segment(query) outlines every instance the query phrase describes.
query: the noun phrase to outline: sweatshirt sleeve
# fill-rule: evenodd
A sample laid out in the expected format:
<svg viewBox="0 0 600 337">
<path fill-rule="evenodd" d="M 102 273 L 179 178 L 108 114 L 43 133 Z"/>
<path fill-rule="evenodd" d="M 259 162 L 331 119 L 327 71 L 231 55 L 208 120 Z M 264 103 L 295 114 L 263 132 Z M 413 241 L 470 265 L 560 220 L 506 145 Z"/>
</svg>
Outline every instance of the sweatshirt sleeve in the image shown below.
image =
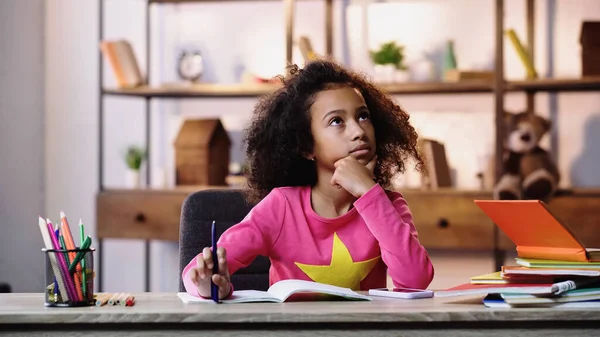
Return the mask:
<svg viewBox="0 0 600 337">
<path fill-rule="evenodd" d="M 241 268 L 248 266 L 258 255 L 269 256 L 269 253 L 281 230 L 286 207 L 284 195 L 279 190 L 274 190 L 255 206 L 251 210 L 241 222 L 227 229 L 220 237 L 218 241 L 218 246 L 226 248 L 226 254 L 229 271 L 231 275 Z M 196 266 L 196 259 L 201 258 L 203 253 L 200 253 L 189 262 L 182 272 L 183 283 L 187 292 L 194 296 L 200 297 L 194 284 L 189 276 L 190 270 Z M 198 247 L 200 252 L 205 247 Z"/>
<path fill-rule="evenodd" d="M 392 201 L 380 184 L 376 184 L 353 204 L 376 239 L 379 243 L 383 261 L 386 265 L 395 287 L 426 289 L 430 284 L 434 275 L 434 269 L 426 249 L 419 243 L 417 231 L 413 223 L 413 219 L 406 200 L 398 193 L 393 193 Z"/>
</svg>

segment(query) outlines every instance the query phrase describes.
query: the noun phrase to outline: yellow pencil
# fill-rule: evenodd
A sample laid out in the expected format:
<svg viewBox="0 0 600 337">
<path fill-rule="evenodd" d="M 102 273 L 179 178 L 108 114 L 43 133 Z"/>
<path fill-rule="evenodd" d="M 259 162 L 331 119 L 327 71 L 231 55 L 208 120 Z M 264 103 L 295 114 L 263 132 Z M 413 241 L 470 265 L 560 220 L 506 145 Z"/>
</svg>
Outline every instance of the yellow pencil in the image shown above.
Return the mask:
<svg viewBox="0 0 600 337">
<path fill-rule="evenodd" d="M 102 306 L 106 304 L 112 295 L 113 294 L 107 293 L 102 293 L 104 294 L 99 294 L 96 298 L 95 305 L 98 306 Z"/>
</svg>

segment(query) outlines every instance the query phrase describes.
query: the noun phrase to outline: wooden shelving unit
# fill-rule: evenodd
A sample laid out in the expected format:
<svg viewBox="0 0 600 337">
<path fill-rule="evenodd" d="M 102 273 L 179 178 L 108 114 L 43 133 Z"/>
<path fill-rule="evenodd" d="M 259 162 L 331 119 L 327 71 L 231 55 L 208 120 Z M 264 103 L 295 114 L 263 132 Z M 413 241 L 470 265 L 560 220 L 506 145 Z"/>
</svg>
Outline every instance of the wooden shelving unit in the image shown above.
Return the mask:
<svg viewBox="0 0 600 337">
<path fill-rule="evenodd" d="M 278 84 L 246 84 L 232 85 L 210 84 L 196 84 L 198 85 L 184 86 L 180 85 L 153 87 L 144 86 L 128 89 L 109 88 L 102 91 L 107 95 L 128 96 L 157 98 L 186 98 L 227 97 L 255 97 L 270 93 L 280 87 Z M 407 83 L 379 85 L 383 90 L 391 94 L 442 94 L 447 93 L 451 94 L 466 93 L 492 93 L 492 83 L 484 82 L 472 81 L 474 82 L 448 83 L 439 82 L 419 83 Z"/>
<path fill-rule="evenodd" d="M 128 96 L 150 98 L 205 98 L 210 97 L 223 98 L 246 97 L 255 97 L 270 93 L 277 89 L 280 86 L 271 84 L 258 84 L 252 85 L 248 84 L 232 85 L 206 84 L 198 84 L 189 86 L 177 85 L 156 87 L 144 86 L 128 89 L 117 89 L 119 88 L 106 89 L 103 91 L 105 95 Z"/>
<path fill-rule="evenodd" d="M 472 81 L 468 82 L 449 83 L 441 82 L 409 83 L 389 84 L 381 85 L 384 91 L 390 94 L 408 95 L 413 94 L 459 94 L 482 93 L 488 93 L 492 92 L 492 83 L 483 81 Z"/>
<path fill-rule="evenodd" d="M 105 88 L 102 81 L 103 63 L 100 54 L 99 113 L 99 193 L 97 199 L 97 231 L 99 239 L 99 253 L 102 254 L 102 243 L 104 238 L 136 238 L 146 240 L 146 291 L 149 291 L 149 240 L 178 240 L 180 206 L 187 195 L 198 190 L 217 187 L 195 186 L 182 187 L 166 190 L 147 189 L 135 190 L 110 190 L 103 187 L 103 96 L 119 96 L 145 99 L 146 105 L 146 142 L 150 161 L 150 103 L 151 99 L 226 98 L 257 97 L 275 91 L 279 85 L 267 84 L 215 85 L 205 84 L 185 87 L 180 85 L 146 86 L 129 89 Z M 491 199 L 492 191 L 474 191 L 442 190 L 438 191 L 402 191 L 410 204 L 422 242 L 427 247 L 446 249 L 479 249 L 494 250 L 496 271 L 503 264 L 506 249 L 513 249 L 506 238 L 473 204 L 473 199 Z M 477 94 L 492 94 L 494 98 L 495 148 L 495 171 L 497 180 L 502 170 L 502 159 L 505 134 L 503 119 L 505 94 L 511 92 L 525 92 L 528 111 L 535 111 L 534 97 L 537 92 L 579 92 L 600 91 L 600 77 L 561 79 L 538 79 L 515 81 L 506 81 L 504 74 L 504 0 L 494 0 L 495 77 L 493 81 L 479 81 L 448 83 L 408 83 L 380 85 L 385 92 L 396 95 Z M 600 246 L 600 237 L 594 229 L 595 220 L 600 216 L 600 190 L 574 190 L 557 196 L 550 204 L 551 209 L 582 236 L 585 244 Z M 285 23 L 286 61 L 291 62 L 295 0 L 271 0 L 283 2 Z M 146 12 L 146 60 L 151 65 L 149 29 L 150 25 L 149 7 L 153 5 L 201 2 L 242 2 L 254 0 L 146 0 L 148 4 Z M 332 0 L 322 0 L 325 6 L 326 55 L 332 55 L 332 26 L 333 21 Z M 526 5 L 527 35 L 526 46 L 534 46 L 534 0 L 523 0 Z M 100 0 L 100 28 L 99 40 L 103 40 L 103 0 Z M 100 291 L 102 291 L 102 275 L 103 261 L 100 254 L 98 266 Z M 150 167 L 146 178 L 149 185 Z M 530 47 L 529 52 L 533 56 L 533 51 Z"/>
<path fill-rule="evenodd" d="M 97 207 L 98 257 L 97 269 L 100 276 L 98 283 L 99 291 L 103 290 L 103 260 L 102 256 L 104 239 L 125 237 L 126 228 L 121 227 L 121 231 L 112 232 L 108 235 L 104 229 L 113 224 L 102 221 L 103 209 L 99 206 L 106 205 L 102 202 L 106 196 L 115 198 L 119 195 L 105 189 L 104 184 L 104 109 L 104 96 L 119 96 L 145 99 L 145 140 L 147 152 L 147 162 L 151 162 L 152 150 L 150 145 L 151 129 L 151 99 L 207 98 L 216 97 L 224 98 L 247 97 L 254 97 L 271 92 L 277 87 L 269 84 L 235 85 L 214 85 L 206 84 L 187 87 L 172 85 L 156 87 L 149 86 L 127 89 L 106 88 L 103 81 L 104 63 L 104 57 L 99 50 L 99 89 L 98 118 L 99 122 L 98 143 L 98 159 L 99 163 Z M 144 15 L 146 20 L 145 29 L 145 53 L 147 64 L 152 64 L 152 58 L 150 52 L 150 32 L 151 22 L 150 10 L 151 6 L 171 4 L 175 5 L 185 3 L 219 3 L 250 2 L 254 0 L 145 0 L 147 5 Z M 285 56 L 287 63 L 292 61 L 295 0 L 270 0 L 274 2 L 278 1 L 283 4 L 283 13 L 285 25 Z M 332 41 L 333 21 L 333 0 L 322 0 L 325 11 L 325 54 L 331 55 L 333 47 Z M 149 292 L 150 280 L 150 256 L 149 240 L 145 240 L 145 290 Z M 99 34 L 98 39 L 100 43 L 104 38 L 104 0 L 99 0 Z M 149 165 L 146 171 L 146 182 L 149 186 L 152 173 L 152 169 Z M 152 83 L 150 73 L 147 72 L 146 83 Z M 149 191 L 143 191 L 132 196 L 139 197 Z M 156 228 L 146 227 L 147 231 L 157 230 Z M 170 195 L 164 191 L 157 195 Z"/>
<path fill-rule="evenodd" d="M 144 86 L 129 89 L 109 88 L 102 90 L 105 95 L 142 97 L 147 98 L 206 98 L 210 97 L 223 98 L 248 97 L 257 97 L 272 92 L 281 86 L 274 84 L 234 84 L 230 85 L 216 84 L 197 84 L 189 86 L 178 85 L 154 87 Z M 492 93 L 494 89 L 492 82 L 478 81 L 468 81 L 456 83 L 438 82 L 383 84 L 379 86 L 387 93 L 400 95 L 427 94 L 459 94 Z M 509 81 L 505 84 L 507 92 L 575 92 L 600 91 L 600 77 L 591 77 L 576 79 L 545 79 L 514 81 Z"/>
<path fill-rule="evenodd" d="M 538 92 L 575 92 L 596 91 L 600 91 L 600 77 L 582 77 L 584 78 L 570 79 L 541 79 L 517 81 L 507 82 L 507 91 L 513 91 Z"/>
<path fill-rule="evenodd" d="M 256 0 L 149 0 L 147 1 L 151 4 L 176 4 L 187 3 L 218 2 L 251 2 Z M 268 1 L 282 1 L 280 0 L 265 0 Z"/>
<path fill-rule="evenodd" d="M 280 86 L 275 84 L 243 84 L 235 85 L 207 84 L 199 84 L 191 86 L 168 86 L 156 87 L 144 86 L 128 89 L 109 88 L 102 90 L 105 95 L 151 98 L 218 98 L 257 97 L 274 91 Z M 448 94 L 460 94 L 493 93 L 493 84 L 489 82 L 482 82 L 474 81 L 470 82 L 447 83 L 443 82 L 405 83 L 381 85 L 382 89 L 389 94 L 402 95 Z M 571 79 L 546 79 L 506 82 L 506 92 L 575 92 L 600 91 L 600 76 L 591 78 Z"/>
</svg>

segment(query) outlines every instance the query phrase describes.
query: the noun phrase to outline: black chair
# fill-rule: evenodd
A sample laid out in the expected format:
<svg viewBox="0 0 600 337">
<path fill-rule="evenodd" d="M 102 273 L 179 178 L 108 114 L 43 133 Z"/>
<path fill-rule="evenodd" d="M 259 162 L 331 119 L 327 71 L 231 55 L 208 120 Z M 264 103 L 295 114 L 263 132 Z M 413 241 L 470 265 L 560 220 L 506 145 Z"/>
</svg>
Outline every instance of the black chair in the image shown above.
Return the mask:
<svg viewBox="0 0 600 337">
<path fill-rule="evenodd" d="M 5 283 L 0 283 L 0 293 L 11 293 L 12 291 L 11 286 L 9 284 Z"/>
<path fill-rule="evenodd" d="M 211 247 L 211 230 L 212 220 L 216 222 L 217 234 L 221 235 L 225 230 L 239 222 L 246 216 L 253 206 L 247 203 L 241 190 L 227 189 L 225 190 L 205 190 L 192 193 L 184 201 L 181 212 L 179 247 L 179 291 L 185 291 L 181 274 L 186 265 L 205 247 Z M 249 289 L 258 290 L 267 290 L 269 286 L 269 274 L 270 262 L 268 258 L 259 256 L 248 266 L 237 271 L 231 278 L 234 289 L 239 290 Z"/>
</svg>

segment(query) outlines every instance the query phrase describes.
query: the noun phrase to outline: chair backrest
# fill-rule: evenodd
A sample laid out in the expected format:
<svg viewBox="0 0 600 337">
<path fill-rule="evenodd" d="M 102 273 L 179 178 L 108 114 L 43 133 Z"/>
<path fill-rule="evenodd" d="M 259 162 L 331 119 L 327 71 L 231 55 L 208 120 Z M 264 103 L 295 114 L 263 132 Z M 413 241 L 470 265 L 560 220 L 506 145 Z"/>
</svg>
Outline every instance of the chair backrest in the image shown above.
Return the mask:
<svg viewBox="0 0 600 337">
<path fill-rule="evenodd" d="M 9 284 L 5 283 L 0 283 L 0 293 L 11 293 L 12 291 L 11 286 Z"/>
<path fill-rule="evenodd" d="M 184 201 L 181 212 L 179 246 L 179 291 L 185 291 L 181 276 L 182 271 L 189 262 L 206 247 L 211 247 L 211 224 L 214 219 L 218 234 L 221 235 L 225 230 L 241 221 L 249 212 L 254 205 L 248 204 L 241 190 L 229 189 L 217 189 L 215 190 L 205 190 L 192 193 Z M 260 256 L 248 266 L 237 271 L 231 278 L 234 289 L 239 290 L 247 289 L 262 290 L 267 290 L 269 286 L 269 274 L 270 262 L 268 258 Z"/>
</svg>

